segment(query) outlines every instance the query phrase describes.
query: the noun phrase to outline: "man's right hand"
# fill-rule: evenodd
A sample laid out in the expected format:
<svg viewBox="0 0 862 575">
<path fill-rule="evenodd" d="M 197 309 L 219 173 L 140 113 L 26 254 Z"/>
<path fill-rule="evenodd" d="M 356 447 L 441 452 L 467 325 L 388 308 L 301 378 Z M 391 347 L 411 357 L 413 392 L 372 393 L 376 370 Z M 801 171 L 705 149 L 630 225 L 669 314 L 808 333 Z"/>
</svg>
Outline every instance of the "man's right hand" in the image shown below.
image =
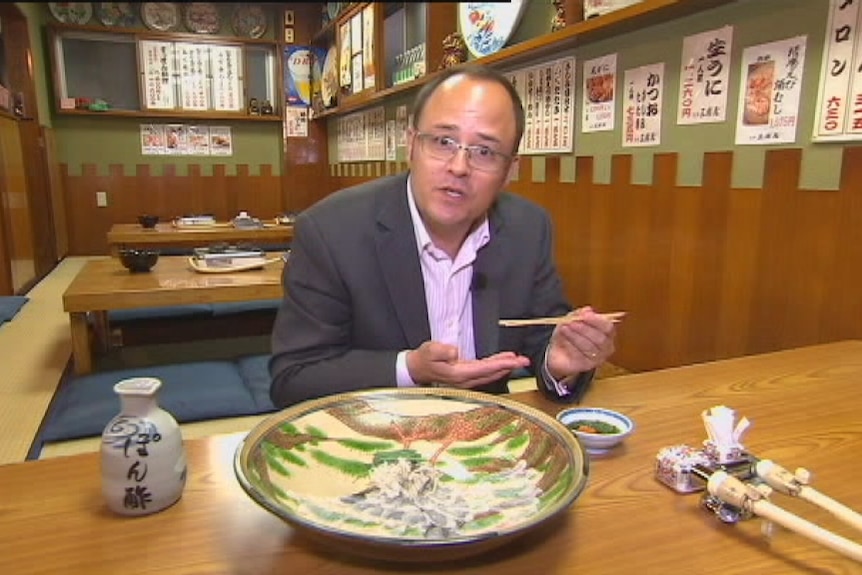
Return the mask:
<svg viewBox="0 0 862 575">
<path fill-rule="evenodd" d="M 427 341 L 414 350 L 408 352 L 406 358 L 407 368 L 410 376 L 417 385 L 439 385 L 469 389 L 496 381 L 517 369 L 527 367 L 530 363 L 529 358 L 510 352 L 501 352 L 483 359 L 465 360 L 459 359 L 457 346 L 431 341 Z"/>
</svg>

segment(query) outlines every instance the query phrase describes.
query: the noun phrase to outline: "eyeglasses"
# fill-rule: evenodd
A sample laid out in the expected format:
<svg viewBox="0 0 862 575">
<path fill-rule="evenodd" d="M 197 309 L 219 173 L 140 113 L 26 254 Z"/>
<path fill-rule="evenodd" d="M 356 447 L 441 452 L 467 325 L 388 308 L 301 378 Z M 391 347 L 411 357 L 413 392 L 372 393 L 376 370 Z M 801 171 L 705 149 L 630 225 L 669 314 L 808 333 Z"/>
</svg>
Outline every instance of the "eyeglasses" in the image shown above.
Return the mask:
<svg viewBox="0 0 862 575">
<path fill-rule="evenodd" d="M 503 169 L 512 158 L 483 145 L 463 145 L 449 136 L 416 132 L 416 135 L 424 152 L 437 159 L 447 161 L 455 157 L 462 148 L 466 152 L 468 165 L 472 168 L 483 171 L 497 171 Z"/>
</svg>

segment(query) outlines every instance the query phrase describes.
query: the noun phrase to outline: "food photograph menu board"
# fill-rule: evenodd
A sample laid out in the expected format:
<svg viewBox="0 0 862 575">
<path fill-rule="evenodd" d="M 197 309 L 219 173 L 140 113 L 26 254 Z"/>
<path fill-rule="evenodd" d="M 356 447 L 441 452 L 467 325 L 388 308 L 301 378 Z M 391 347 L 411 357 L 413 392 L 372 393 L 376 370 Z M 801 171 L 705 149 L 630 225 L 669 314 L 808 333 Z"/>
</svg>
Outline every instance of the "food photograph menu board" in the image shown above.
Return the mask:
<svg viewBox="0 0 862 575">
<path fill-rule="evenodd" d="M 141 155 L 206 156 L 232 156 L 232 139 L 231 128 L 226 126 L 189 125 L 178 123 L 165 124 L 152 123 L 148 124 L 140 124 Z"/>
</svg>

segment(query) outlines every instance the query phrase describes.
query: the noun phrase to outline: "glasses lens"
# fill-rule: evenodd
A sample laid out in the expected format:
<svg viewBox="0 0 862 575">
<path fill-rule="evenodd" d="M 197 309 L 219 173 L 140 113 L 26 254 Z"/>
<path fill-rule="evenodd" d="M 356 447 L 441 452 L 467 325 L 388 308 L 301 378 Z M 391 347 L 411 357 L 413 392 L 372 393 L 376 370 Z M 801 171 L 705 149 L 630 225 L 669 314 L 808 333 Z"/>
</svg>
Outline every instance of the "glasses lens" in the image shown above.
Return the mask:
<svg viewBox="0 0 862 575">
<path fill-rule="evenodd" d="M 469 162 L 471 166 L 479 170 L 492 171 L 497 169 L 501 165 L 502 157 L 487 148 L 470 149 Z"/>
<path fill-rule="evenodd" d="M 424 150 L 435 159 L 448 160 L 454 157 L 462 146 L 450 138 L 420 133 L 419 138 Z M 468 164 L 473 168 L 485 171 L 492 171 L 500 169 L 505 159 L 503 156 L 483 146 L 466 147 Z"/>
<path fill-rule="evenodd" d="M 457 153 L 458 148 L 450 139 L 437 136 L 423 134 L 420 138 L 426 151 L 431 155 L 438 159 L 447 160 Z"/>
</svg>

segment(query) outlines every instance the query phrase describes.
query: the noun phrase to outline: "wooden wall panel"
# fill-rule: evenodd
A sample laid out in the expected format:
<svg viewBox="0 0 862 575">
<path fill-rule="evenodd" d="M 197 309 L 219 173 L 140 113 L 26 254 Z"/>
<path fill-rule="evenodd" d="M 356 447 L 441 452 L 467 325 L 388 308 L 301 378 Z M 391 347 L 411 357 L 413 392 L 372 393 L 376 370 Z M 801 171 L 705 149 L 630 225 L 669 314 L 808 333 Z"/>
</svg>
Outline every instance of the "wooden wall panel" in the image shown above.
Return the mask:
<svg viewBox="0 0 862 575">
<path fill-rule="evenodd" d="M 715 152 L 704 155 L 702 186 L 688 187 L 676 185 L 678 156 L 672 153 L 655 155 L 651 184 L 632 184 L 632 157 L 626 154 L 612 157 L 610 184 L 593 182 L 593 158 L 576 157 L 576 182 L 559 182 L 560 159 L 545 157 L 545 182 L 534 181 L 531 158 L 522 158 L 519 179 L 511 184 L 510 189 L 547 207 L 554 221 L 557 264 L 573 305 L 589 304 L 600 310 L 624 310 L 629 313 L 620 327 L 615 363 L 632 370 L 649 370 L 851 338 L 862 338 L 862 297 L 858 296 L 862 281 L 862 147 L 845 147 L 839 191 L 798 190 L 801 154 L 796 148 L 767 151 L 763 189 L 732 189 L 733 152 Z M 340 176 L 330 178 L 329 189 L 335 190 L 373 178 L 366 169 L 361 176 L 341 165 Z"/>
<path fill-rule="evenodd" d="M 55 231 L 56 227 L 53 218 L 52 197 L 49 186 L 49 173 L 44 154 L 44 141 L 40 127 L 34 120 L 19 120 L 18 127 L 22 150 L 26 151 L 24 157 L 24 164 L 27 192 L 33 224 L 33 237 L 35 272 L 38 278 L 43 277 L 53 269 L 59 260 L 56 250 Z"/>
<path fill-rule="evenodd" d="M 834 226 L 839 239 L 833 247 L 835 264 L 825 277 L 827 292 L 821 318 L 822 326 L 822 340 L 829 341 L 860 337 L 860 318 L 862 318 L 862 299 L 860 295 L 862 252 L 862 147 L 846 148 L 844 152 L 838 204 L 826 225 Z M 832 286 L 844 286 L 839 290 L 831 290 Z"/>
<path fill-rule="evenodd" d="M 110 165 L 107 175 L 99 175 L 94 164 L 83 165 L 79 176 L 70 175 L 68 166 L 60 164 L 61 177 L 65 195 L 65 204 L 69 251 L 70 255 L 95 255 L 108 253 L 106 234 L 113 223 L 132 223 L 137 221 L 137 216 L 146 213 L 155 214 L 165 221 L 184 214 L 213 213 L 218 220 L 227 220 L 236 216 L 240 210 L 247 210 L 251 216 L 267 219 L 288 210 L 282 195 L 281 175 L 274 175 L 271 165 L 260 165 L 259 175 L 251 175 L 247 165 L 237 165 L 235 175 L 228 175 L 225 164 L 213 165 L 211 175 L 203 175 L 200 165 L 189 166 L 187 175 L 178 175 L 174 165 L 165 165 L 162 175 L 151 173 L 151 166 L 147 164 L 137 165 L 135 174 L 126 174 L 123 165 Z M 108 207 L 96 207 L 96 191 L 106 191 L 108 196 Z"/>
<path fill-rule="evenodd" d="M 1 189 L 3 209 L 6 252 L 9 258 L 9 266 L 11 273 L 11 288 L 16 293 L 21 293 L 30 287 L 36 278 L 35 254 L 33 228 L 33 216 L 28 192 L 24 153 L 18 127 L 18 121 L 0 116 L 0 158 L 2 185 Z"/>
<path fill-rule="evenodd" d="M 722 275 L 721 296 L 717 303 L 721 313 L 717 329 L 717 358 L 734 357 L 751 353 L 748 338 L 752 324 L 752 309 L 754 298 L 752 288 L 761 272 L 758 266 L 758 247 L 761 230 L 759 225 L 763 202 L 763 191 L 756 189 L 728 189 L 728 213 L 725 225 L 725 236 Z M 728 162 L 728 170 L 732 166 Z"/>
<path fill-rule="evenodd" d="M 66 219 L 65 200 L 65 192 L 59 164 L 57 160 L 57 145 L 53 128 L 41 127 L 42 134 L 44 163 L 46 167 L 49 190 L 51 201 L 52 221 L 54 225 L 55 255 L 59 260 L 68 254 L 68 228 Z"/>
</svg>

